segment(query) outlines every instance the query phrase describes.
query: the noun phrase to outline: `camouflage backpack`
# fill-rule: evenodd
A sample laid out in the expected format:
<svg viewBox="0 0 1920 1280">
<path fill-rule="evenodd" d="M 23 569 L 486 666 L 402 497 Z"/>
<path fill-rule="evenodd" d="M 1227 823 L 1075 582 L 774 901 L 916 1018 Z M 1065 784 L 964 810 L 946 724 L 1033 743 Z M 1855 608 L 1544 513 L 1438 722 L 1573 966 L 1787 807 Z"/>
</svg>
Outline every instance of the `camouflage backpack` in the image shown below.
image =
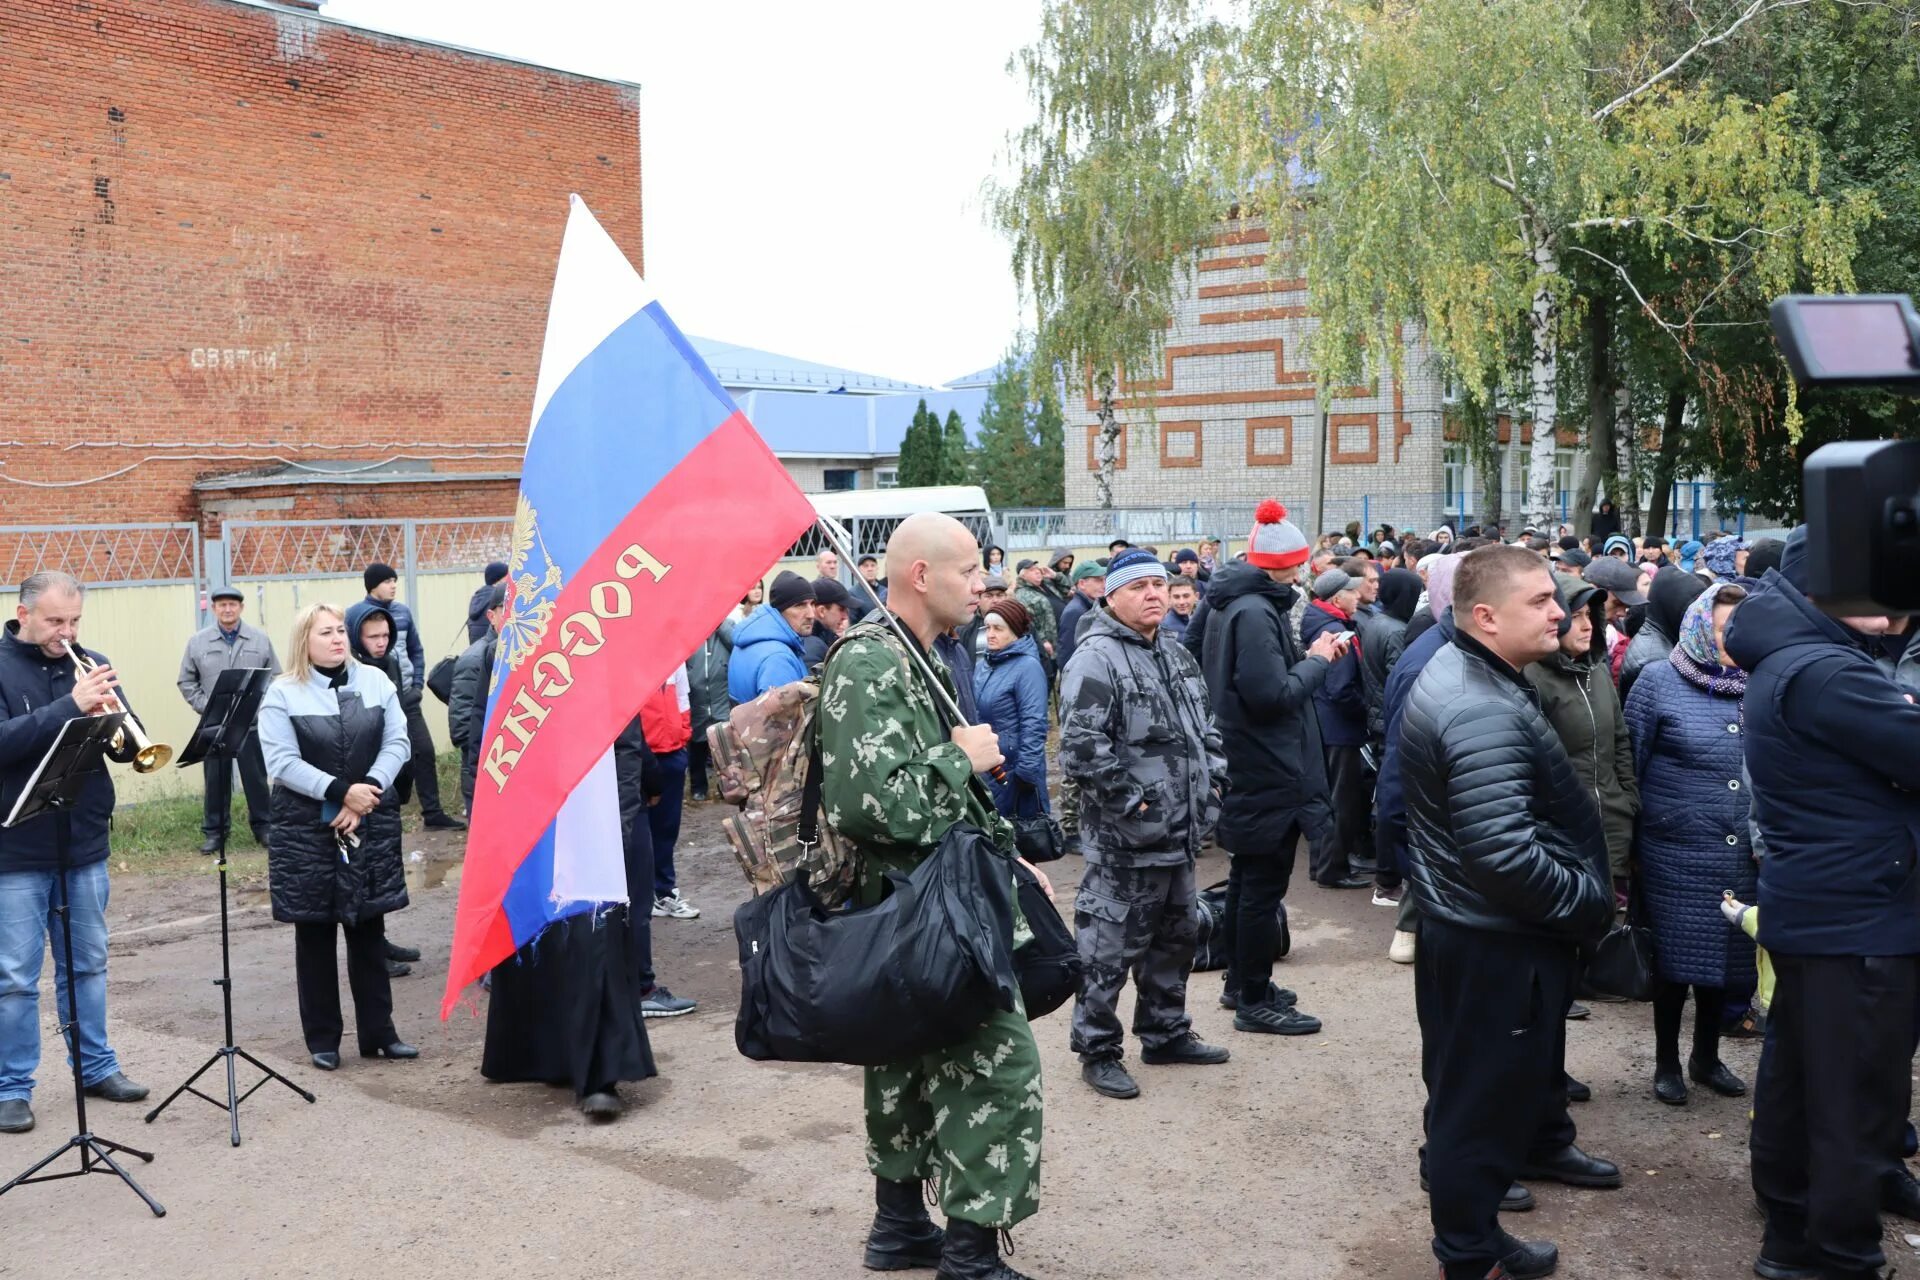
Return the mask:
<svg viewBox="0 0 1920 1280">
<path fill-rule="evenodd" d="M 708 741 L 721 795 L 742 809 L 724 820 L 723 828 L 756 896 L 800 876 L 826 907 L 838 907 L 851 899 L 855 872 L 845 847 L 819 816 L 821 762 L 817 725 L 819 686 L 817 673 L 770 690 L 734 709 L 726 722 L 709 726 Z"/>
</svg>

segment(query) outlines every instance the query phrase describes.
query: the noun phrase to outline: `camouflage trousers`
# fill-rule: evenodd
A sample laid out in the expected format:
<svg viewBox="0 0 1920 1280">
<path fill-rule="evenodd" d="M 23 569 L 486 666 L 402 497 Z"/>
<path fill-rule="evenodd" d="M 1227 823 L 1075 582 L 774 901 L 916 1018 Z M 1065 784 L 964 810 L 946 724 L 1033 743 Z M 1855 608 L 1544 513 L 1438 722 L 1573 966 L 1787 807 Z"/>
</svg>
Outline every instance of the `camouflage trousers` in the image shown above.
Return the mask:
<svg viewBox="0 0 1920 1280">
<path fill-rule="evenodd" d="M 1077 842 L 1079 827 L 1079 801 L 1080 785 L 1078 779 L 1070 774 L 1063 774 L 1059 786 L 1060 799 L 1057 819 L 1068 842 L 1070 851 Z"/>
<path fill-rule="evenodd" d="M 1190 861 L 1176 866 L 1125 867 L 1088 863 L 1075 900 L 1074 927 L 1085 974 L 1073 1014 L 1070 1043 L 1074 1052 L 1088 1058 L 1121 1057 L 1124 1037 L 1115 1005 L 1130 972 L 1137 990 L 1132 1029 L 1144 1048 L 1157 1048 L 1183 1038 L 1192 1028 L 1186 1008 L 1186 988 L 1197 943 L 1195 868 Z"/>
<path fill-rule="evenodd" d="M 1042 1124 L 1042 1088 L 1037 1048 L 1023 1010 L 996 1012 L 966 1041 L 915 1061 L 865 1069 L 865 1095 L 869 1166 L 876 1176 L 893 1181 L 938 1178 L 941 1208 L 947 1216 L 991 1227 L 1011 1227 L 1037 1211 Z"/>
</svg>

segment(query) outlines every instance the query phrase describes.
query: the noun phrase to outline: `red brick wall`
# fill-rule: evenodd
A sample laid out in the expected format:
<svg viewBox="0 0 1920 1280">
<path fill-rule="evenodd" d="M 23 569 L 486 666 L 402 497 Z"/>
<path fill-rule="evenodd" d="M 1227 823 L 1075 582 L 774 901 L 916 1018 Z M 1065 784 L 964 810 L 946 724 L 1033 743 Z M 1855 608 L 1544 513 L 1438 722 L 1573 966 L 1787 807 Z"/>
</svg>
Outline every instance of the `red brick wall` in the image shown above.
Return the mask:
<svg viewBox="0 0 1920 1280">
<path fill-rule="evenodd" d="M 92 482 L 53 491 L 0 481 L 0 523 L 194 519 L 194 479 L 299 459 L 433 455 L 435 470 L 516 471 L 527 427 L 546 310 L 569 192 L 579 192 L 637 267 L 642 262 L 638 90 L 371 33 L 304 15 L 215 0 L 5 0 L 0 15 L 0 437 L 0 475 L 16 480 Z M 452 494 L 431 486 L 347 487 L 333 500 L 303 494 L 300 506 L 330 501 L 342 515 L 435 515 Z M 263 496 L 245 489 L 207 498 Z"/>
</svg>

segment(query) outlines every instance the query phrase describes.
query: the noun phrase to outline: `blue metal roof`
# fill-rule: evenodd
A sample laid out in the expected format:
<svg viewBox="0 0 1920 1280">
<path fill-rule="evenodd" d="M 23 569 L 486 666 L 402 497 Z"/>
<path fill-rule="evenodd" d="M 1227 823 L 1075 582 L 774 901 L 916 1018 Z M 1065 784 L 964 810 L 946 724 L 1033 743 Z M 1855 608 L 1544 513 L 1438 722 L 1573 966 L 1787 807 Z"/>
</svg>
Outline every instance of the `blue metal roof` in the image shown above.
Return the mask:
<svg viewBox="0 0 1920 1280">
<path fill-rule="evenodd" d="M 944 421 L 950 411 L 959 411 L 970 443 L 977 441 L 980 413 L 987 397 L 984 387 L 954 390 L 877 395 L 825 395 L 787 391 L 751 390 L 737 396 L 738 404 L 775 455 L 849 458 L 896 456 L 921 399 Z"/>
<path fill-rule="evenodd" d="M 727 342 L 689 335 L 688 340 L 710 367 L 718 381 L 730 391 L 779 390 L 807 390 L 815 393 L 839 391 L 863 395 L 929 390 L 921 384 L 846 369 Z"/>
<path fill-rule="evenodd" d="M 1000 376 L 1004 367 L 1004 361 L 996 364 L 950 380 L 945 384 L 950 388 L 956 389 L 969 388 L 987 388 Z"/>
</svg>

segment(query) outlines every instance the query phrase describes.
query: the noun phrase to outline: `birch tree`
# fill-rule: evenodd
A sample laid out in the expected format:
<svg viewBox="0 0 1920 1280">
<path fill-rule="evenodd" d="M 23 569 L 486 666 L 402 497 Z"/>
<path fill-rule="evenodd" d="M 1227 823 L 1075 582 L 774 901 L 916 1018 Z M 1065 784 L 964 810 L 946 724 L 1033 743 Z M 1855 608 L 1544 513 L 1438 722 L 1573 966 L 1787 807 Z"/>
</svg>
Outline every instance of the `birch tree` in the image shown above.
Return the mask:
<svg viewBox="0 0 1920 1280">
<path fill-rule="evenodd" d="M 1316 364 L 1332 379 L 1364 375 L 1369 348 L 1400 360 L 1399 324 L 1417 318 L 1430 343 L 1477 393 L 1525 406 L 1534 427 L 1524 516 L 1542 528 L 1557 518 L 1555 472 L 1561 349 L 1574 296 L 1566 265 L 1574 257 L 1600 265 L 1665 338 L 1680 347 L 1736 287 L 1766 291 L 1809 277 L 1816 288 L 1846 288 L 1854 235 L 1873 207 L 1855 193 L 1835 201 L 1820 189 L 1817 147 L 1792 122 L 1786 101 L 1748 102 L 1691 77 L 1711 52 L 1769 13 L 1807 0 L 1752 0 L 1698 6 L 1678 49 L 1658 31 L 1600 50 L 1583 9 L 1551 0 L 1255 0 L 1245 39 L 1213 68 L 1212 153 L 1260 215 L 1289 222 L 1320 323 L 1313 346 Z M 1687 313 L 1663 312 L 1633 267 L 1685 258 L 1696 275 Z M 1515 371 L 1510 353 L 1524 343 L 1525 367 Z"/>
<path fill-rule="evenodd" d="M 1010 59 L 1009 71 L 1025 77 L 1036 119 L 1009 139 L 1012 177 L 989 186 L 993 220 L 1010 240 L 1014 274 L 1036 310 L 1035 360 L 1040 367 L 1083 370 L 1098 419 L 1096 484 L 1101 507 L 1111 507 L 1119 436 L 1119 404 L 1126 394 L 1152 395 L 1177 294 L 1190 277 L 1194 251 L 1226 207 L 1216 187 L 1195 180 L 1198 70 L 1212 27 L 1196 21 L 1188 0 L 1047 0 L 1039 39 Z"/>
</svg>

